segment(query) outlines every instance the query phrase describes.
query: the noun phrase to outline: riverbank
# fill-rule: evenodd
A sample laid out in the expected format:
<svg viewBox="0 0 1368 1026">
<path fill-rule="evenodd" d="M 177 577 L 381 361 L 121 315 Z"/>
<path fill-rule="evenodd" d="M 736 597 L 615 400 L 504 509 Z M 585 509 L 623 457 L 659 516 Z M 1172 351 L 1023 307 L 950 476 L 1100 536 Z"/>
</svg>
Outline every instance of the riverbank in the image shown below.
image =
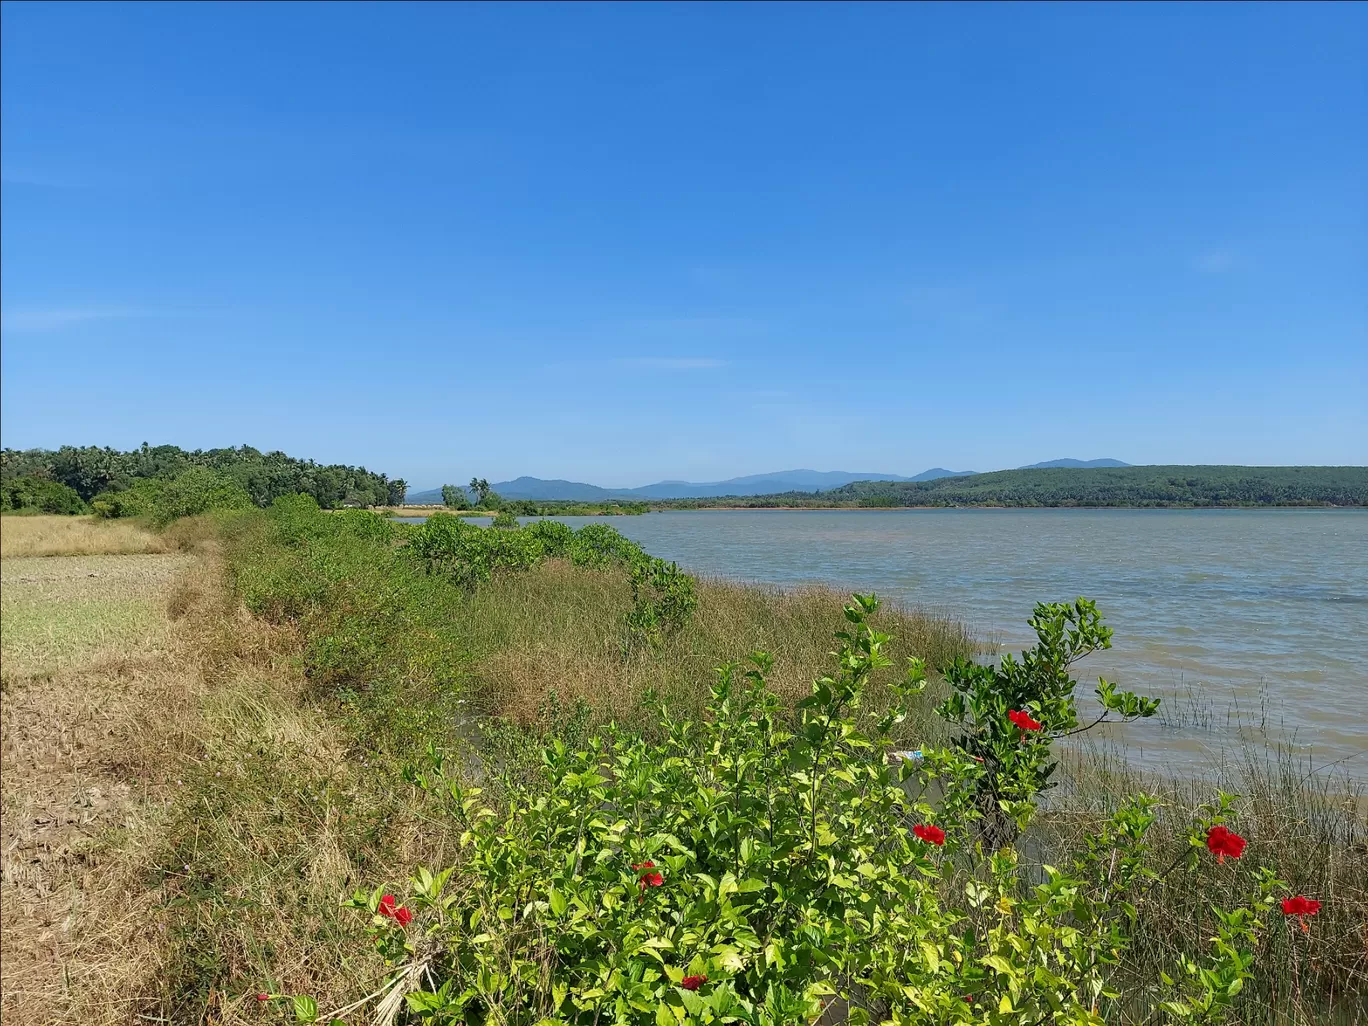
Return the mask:
<svg viewBox="0 0 1368 1026">
<path fill-rule="evenodd" d="M 251 513 L 178 525 L 158 539 L 175 552 L 103 557 L 129 561 L 121 571 L 71 562 L 59 595 L 23 560 L 5 559 L 5 602 L 28 604 L 40 614 L 5 618 L 5 826 L 67 818 L 76 828 L 60 839 L 5 836 L 5 1017 L 27 1022 L 117 1022 L 135 1014 L 177 1021 L 260 1022 L 256 992 L 312 994 L 325 1012 L 357 1001 L 384 969 L 366 942 L 366 918 L 338 906 L 356 887 L 397 886 L 419 865 L 448 865 L 459 840 L 402 780 L 401 770 L 432 744 L 466 760 L 492 760 L 513 773 L 533 773 L 543 737 L 581 743 L 597 721 L 648 724 L 651 699 L 664 699 L 683 716 L 701 710 L 717 665 L 761 647 L 776 654 L 770 683 L 789 706 L 830 666 L 831 633 L 843 625 L 840 594 L 821 588 L 781 591 L 701 578 L 693 617 L 658 647 L 623 655 L 623 618 L 633 607 L 626 571 L 551 558 L 465 589 L 416 569 L 399 555 L 408 529 L 363 514 L 303 515 L 286 523 Z M 1211 894 L 1238 887 L 1260 861 L 1276 866 L 1294 888 L 1326 898 L 1312 938 L 1280 928 L 1259 955 L 1265 982 L 1285 981 L 1296 966 L 1301 992 L 1253 990 L 1242 1023 L 1352 1022 L 1363 990 L 1368 838 L 1348 795 L 1275 759 L 1256 762 L 1224 783 L 1240 793 L 1239 824 L 1251 844 L 1244 860 L 1160 887 L 1140 903 L 1141 941 L 1127 956 L 1136 979 L 1205 944 Z M 1064 759 L 1065 784 L 1044 808 L 1022 849 L 1048 861 L 1094 831 L 1122 795 L 1142 786 L 1163 798 L 1158 844 L 1182 846 L 1188 815 L 1211 794 L 1206 781 L 1138 776 L 1127 766 L 1082 751 Z M 973 635 L 950 618 L 888 607 L 877 615 L 896 663 L 919 653 L 936 665 L 976 650 Z M 898 735 L 910 746 L 939 738 L 933 695 L 913 706 Z M 126 632 L 111 632 L 101 604 L 116 581 L 138 605 Z M 45 632 L 51 601 L 69 608 L 85 642 Z M 93 790 L 118 797 L 109 813 L 80 821 Z M 866 714 L 884 707 L 894 667 L 880 672 Z M 50 775 L 74 746 L 85 753 L 74 775 Z M 1302 1002 L 1301 1018 L 1257 1014 L 1262 999 L 1287 1010 Z M 50 816 L 54 794 L 67 796 L 72 812 Z M 29 861 L 43 843 L 54 853 L 44 868 Z M 51 576 L 72 556 L 39 559 Z M 142 560 L 185 560 L 152 573 Z"/>
</svg>

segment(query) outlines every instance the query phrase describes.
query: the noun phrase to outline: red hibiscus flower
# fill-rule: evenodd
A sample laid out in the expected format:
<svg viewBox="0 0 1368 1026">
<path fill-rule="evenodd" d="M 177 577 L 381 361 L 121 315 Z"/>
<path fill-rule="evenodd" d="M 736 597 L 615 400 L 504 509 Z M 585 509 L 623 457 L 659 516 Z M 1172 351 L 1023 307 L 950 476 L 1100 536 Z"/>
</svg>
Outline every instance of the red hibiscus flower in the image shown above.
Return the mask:
<svg viewBox="0 0 1368 1026">
<path fill-rule="evenodd" d="M 684 976 L 679 985 L 683 988 L 690 991 L 697 991 L 702 983 L 706 983 L 708 979 L 706 974 Z"/>
<path fill-rule="evenodd" d="M 643 891 L 648 887 L 658 887 L 663 885 L 663 878 L 662 873 L 658 872 L 647 872 L 642 874 L 639 880 L 639 886 Z"/>
<path fill-rule="evenodd" d="M 1223 862 L 1226 855 L 1238 859 L 1241 855 L 1246 844 L 1246 839 L 1230 831 L 1223 825 L 1218 824 L 1209 829 L 1206 840 L 1206 844 L 1209 850 L 1218 857 L 1218 863 Z"/>
<path fill-rule="evenodd" d="M 916 824 L 912 830 L 915 836 L 925 842 L 939 846 L 944 845 L 945 832 L 937 826 L 925 824 Z"/>
<path fill-rule="evenodd" d="M 396 900 L 393 895 L 387 894 L 380 899 L 377 910 L 380 915 L 388 918 L 394 916 L 397 904 Z"/>
<path fill-rule="evenodd" d="M 1008 713 L 1008 718 L 1023 731 L 1039 731 L 1042 727 L 1042 723 L 1032 718 L 1027 712 L 1018 710 L 1013 710 Z"/>
<path fill-rule="evenodd" d="M 1299 895 L 1294 897 L 1283 899 L 1281 904 L 1284 915 L 1297 917 L 1301 928 L 1304 932 L 1310 932 L 1304 917 L 1317 914 L 1322 902 Z"/>
<path fill-rule="evenodd" d="M 402 927 L 406 927 L 412 920 L 412 913 L 406 906 L 400 906 L 395 911 L 393 917 L 395 922 Z"/>
<path fill-rule="evenodd" d="M 638 864 L 634 864 L 631 868 L 635 870 L 654 869 L 655 865 L 653 861 L 648 860 Z"/>
</svg>

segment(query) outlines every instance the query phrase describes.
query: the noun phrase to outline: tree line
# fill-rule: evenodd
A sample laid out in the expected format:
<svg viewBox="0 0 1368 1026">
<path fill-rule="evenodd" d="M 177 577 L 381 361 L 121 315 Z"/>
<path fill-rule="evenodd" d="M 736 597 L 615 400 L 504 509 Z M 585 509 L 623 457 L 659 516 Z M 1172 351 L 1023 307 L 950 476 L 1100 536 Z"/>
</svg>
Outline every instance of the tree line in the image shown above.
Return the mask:
<svg viewBox="0 0 1368 1026">
<path fill-rule="evenodd" d="M 264 453 L 250 446 L 188 451 L 173 445 L 150 446 L 146 443 L 130 451 L 94 446 L 20 450 L 5 448 L 0 454 L 0 491 L 5 509 L 34 509 L 46 512 L 79 512 L 98 495 L 113 495 L 133 489 L 138 481 L 172 480 L 191 470 L 214 471 L 238 486 L 259 506 L 267 506 L 279 495 L 310 494 L 321 507 L 370 506 L 402 503 L 408 483 L 359 467 L 338 464 L 324 465 L 276 451 Z"/>
<path fill-rule="evenodd" d="M 917 482 L 858 481 L 824 492 L 681 500 L 651 503 L 652 509 L 721 507 L 776 508 L 831 507 L 873 508 L 910 506 L 1085 507 L 1153 507 L 1368 506 L 1368 467 L 1251 467 L 1214 465 L 1206 466 L 1141 466 L 1118 468 L 1047 468 L 1003 471 Z"/>
</svg>

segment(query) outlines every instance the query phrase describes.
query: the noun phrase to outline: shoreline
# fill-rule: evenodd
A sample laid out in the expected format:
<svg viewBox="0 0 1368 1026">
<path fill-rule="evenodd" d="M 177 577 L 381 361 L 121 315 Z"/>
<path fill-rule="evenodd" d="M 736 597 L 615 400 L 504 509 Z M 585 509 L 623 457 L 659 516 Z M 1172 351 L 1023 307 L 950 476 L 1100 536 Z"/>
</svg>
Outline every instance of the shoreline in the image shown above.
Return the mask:
<svg viewBox="0 0 1368 1026">
<path fill-rule="evenodd" d="M 1201 511 L 1300 510 L 1364 510 L 1368 507 L 1353 505 L 1309 504 L 1192 505 L 1042 505 L 961 504 L 953 505 L 846 506 L 842 505 L 764 506 L 736 505 L 720 505 L 650 508 L 647 513 L 682 512 L 868 512 L 951 510 L 1042 510 Z M 377 512 L 387 512 L 397 516 L 426 515 L 445 513 L 467 517 L 494 517 L 497 511 L 453 510 L 440 506 L 376 506 Z M 589 514 L 554 512 L 537 516 L 611 516 L 628 514 L 601 513 Z"/>
</svg>

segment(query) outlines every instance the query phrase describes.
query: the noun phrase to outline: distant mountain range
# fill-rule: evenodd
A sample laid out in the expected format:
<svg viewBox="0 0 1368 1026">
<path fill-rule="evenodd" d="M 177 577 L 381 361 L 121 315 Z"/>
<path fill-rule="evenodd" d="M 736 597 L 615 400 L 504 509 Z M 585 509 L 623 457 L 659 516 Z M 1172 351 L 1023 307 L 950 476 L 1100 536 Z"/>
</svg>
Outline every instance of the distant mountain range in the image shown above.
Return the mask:
<svg viewBox="0 0 1368 1026">
<path fill-rule="evenodd" d="M 663 481 L 635 488 L 605 488 L 585 483 L 557 479 L 549 480 L 525 476 L 491 485 L 498 494 L 508 499 L 595 501 L 618 499 L 642 500 L 764 495 L 791 492 L 811 492 L 826 491 L 858 481 L 920 482 L 973 475 L 976 471 L 954 471 L 936 467 L 910 477 L 886 473 L 833 471 L 823 472 L 803 469 L 739 477 L 716 482 Z M 1059 459 L 1018 469 L 1062 467 L 1081 468 L 1130 466 L 1115 459 L 1091 460 Z M 406 501 L 410 504 L 437 504 L 441 502 L 440 488 L 409 492 Z"/>
</svg>

